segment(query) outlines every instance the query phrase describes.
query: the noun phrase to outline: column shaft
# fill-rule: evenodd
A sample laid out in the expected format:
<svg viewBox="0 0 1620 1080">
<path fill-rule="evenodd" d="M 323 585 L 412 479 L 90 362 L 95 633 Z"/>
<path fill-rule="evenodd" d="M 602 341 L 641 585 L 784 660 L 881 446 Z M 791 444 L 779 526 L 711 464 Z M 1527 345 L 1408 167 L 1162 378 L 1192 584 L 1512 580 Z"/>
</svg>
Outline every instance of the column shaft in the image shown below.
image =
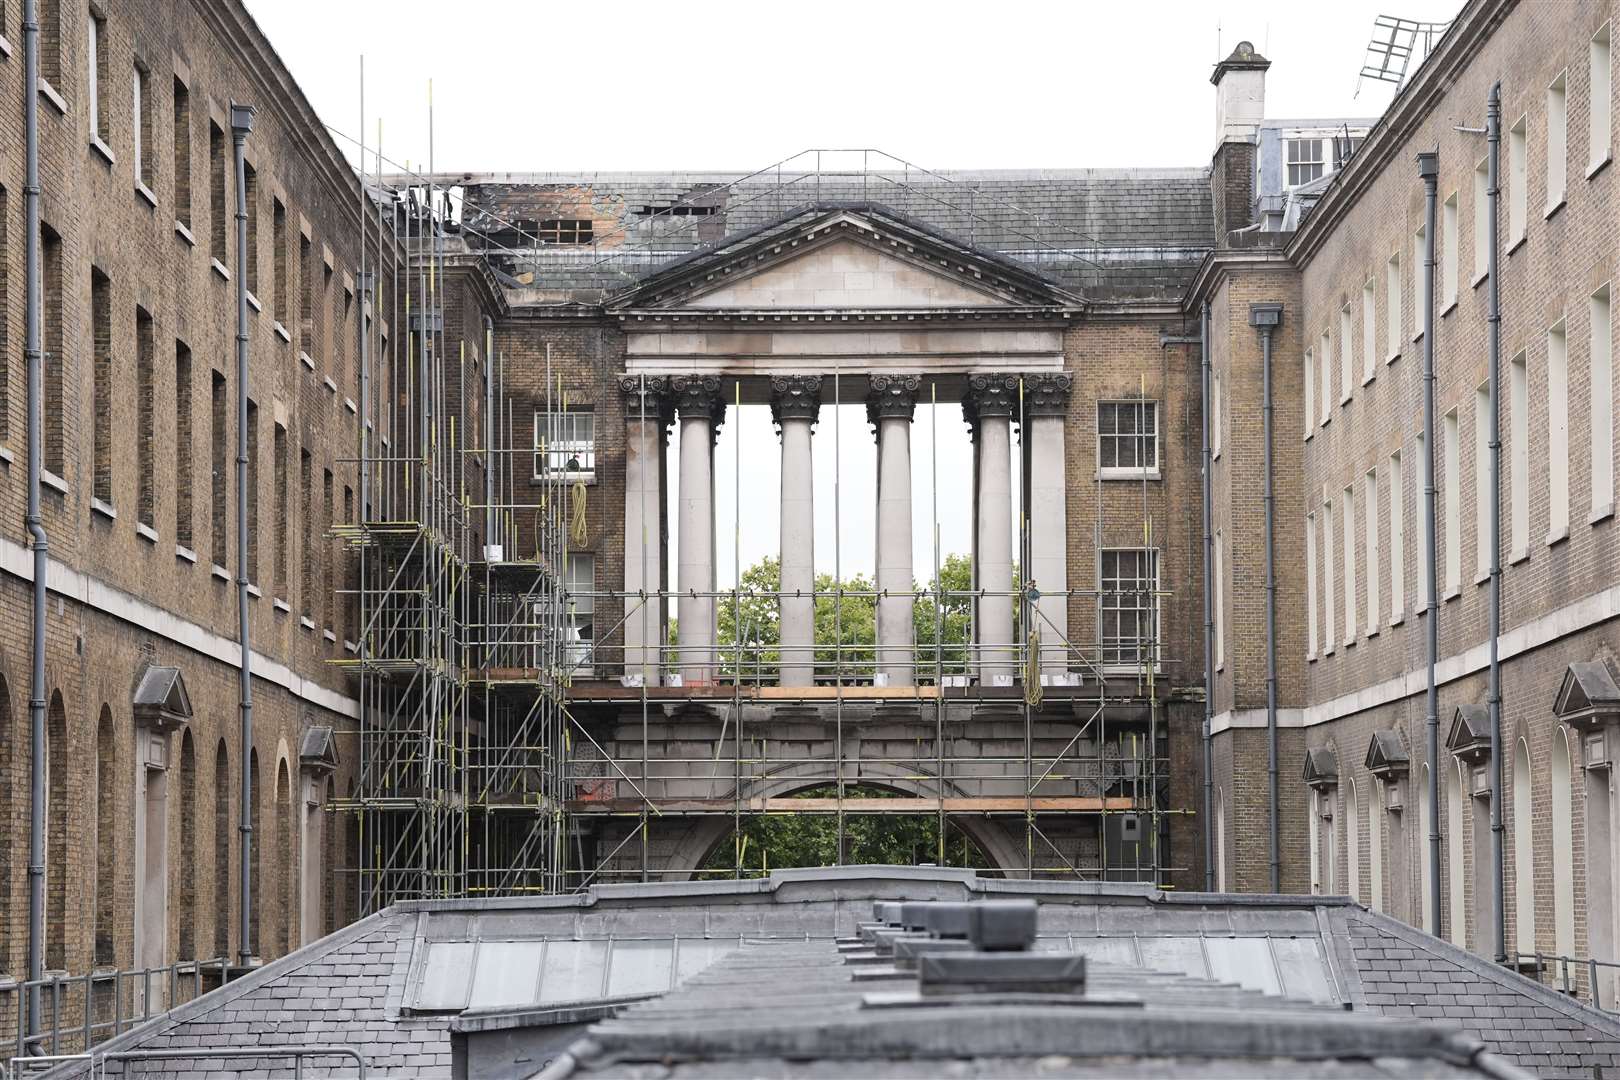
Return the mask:
<svg viewBox="0 0 1620 1080">
<path fill-rule="evenodd" d="M 1049 674 L 1069 671 L 1068 649 L 1065 643 L 1068 632 L 1066 474 L 1065 423 L 1072 379 L 1067 373 L 1036 375 L 1027 381 L 1026 406 L 1030 444 L 1030 565 L 1026 577 L 1041 592 L 1032 628 L 1039 633 L 1042 672 Z"/>
<path fill-rule="evenodd" d="M 625 414 L 626 459 L 624 557 L 625 620 L 623 630 L 625 675 L 640 675 L 648 685 L 658 685 L 660 670 L 660 652 L 665 611 L 662 597 L 664 565 L 660 522 L 663 499 L 664 380 L 660 378 L 626 378 L 620 381 Z M 640 399 L 644 380 L 647 393 L 645 403 Z"/>
<path fill-rule="evenodd" d="M 920 379 L 915 376 L 874 375 L 868 405 L 869 417 L 877 427 L 878 461 L 875 562 L 878 597 L 876 616 L 877 671 L 892 686 L 914 685 L 915 647 L 913 604 L 911 452 L 910 431 Z"/>
<path fill-rule="evenodd" d="M 814 540 L 812 430 L 819 407 L 820 376 L 789 376 L 772 378 L 773 409 L 781 434 L 780 565 L 780 685 L 802 687 L 814 685 Z"/>
<path fill-rule="evenodd" d="M 975 636 L 981 685 L 994 685 L 1000 677 L 1015 676 L 1014 622 L 1011 473 L 1011 422 L 1019 383 L 1015 376 L 973 376 L 970 380 L 971 413 L 976 417 L 977 521 L 978 588 L 982 591 Z"/>
<path fill-rule="evenodd" d="M 716 631 L 713 473 L 715 432 L 724 408 L 718 397 L 718 379 L 712 376 L 679 376 L 672 379 L 680 422 L 680 486 L 678 492 L 678 648 L 683 682 L 689 685 L 713 681 Z"/>
</svg>

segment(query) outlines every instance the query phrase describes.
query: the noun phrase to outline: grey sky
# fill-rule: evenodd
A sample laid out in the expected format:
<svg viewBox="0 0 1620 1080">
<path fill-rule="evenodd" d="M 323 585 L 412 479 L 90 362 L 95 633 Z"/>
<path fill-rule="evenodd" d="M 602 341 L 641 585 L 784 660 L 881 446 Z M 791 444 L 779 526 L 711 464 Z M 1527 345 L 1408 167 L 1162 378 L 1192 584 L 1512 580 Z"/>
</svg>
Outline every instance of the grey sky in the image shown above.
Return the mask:
<svg viewBox="0 0 1620 1080">
<path fill-rule="evenodd" d="M 1199 166 L 1213 151 L 1214 92 L 1208 81 L 1212 64 L 1245 37 L 1269 58 L 1266 113 L 1273 117 L 1377 116 L 1392 98 L 1392 86 L 1357 82 L 1375 14 L 1444 21 L 1456 13 L 1457 0 L 1351 0 L 1305 5 L 1292 0 L 1145 3 L 895 3 L 843 0 L 802 3 L 717 0 L 691 8 L 623 0 L 610 6 L 465 0 L 454 4 L 247 0 L 248 6 L 342 147 L 360 133 L 360 56 L 366 57 L 366 143 L 374 144 L 380 115 L 384 153 L 415 168 L 428 163 L 428 80 L 433 79 L 433 165 L 440 171 L 754 170 L 812 147 L 870 147 L 929 168 Z M 732 582 L 733 537 L 740 528 L 743 566 L 777 549 L 777 451 L 767 409 L 747 406 L 725 425 L 717 450 L 717 554 L 722 585 Z M 840 460 L 838 561 L 845 572 L 872 572 L 875 451 L 862 409 L 851 405 L 838 420 L 824 407 L 816 439 L 817 565 L 834 569 L 833 436 Z M 938 407 L 941 551 L 966 551 L 969 541 L 970 455 L 958 405 Z M 915 563 L 919 580 L 929 579 L 933 561 L 930 411 L 922 405 L 913 428 Z M 742 513 L 735 515 L 740 446 Z"/>
</svg>

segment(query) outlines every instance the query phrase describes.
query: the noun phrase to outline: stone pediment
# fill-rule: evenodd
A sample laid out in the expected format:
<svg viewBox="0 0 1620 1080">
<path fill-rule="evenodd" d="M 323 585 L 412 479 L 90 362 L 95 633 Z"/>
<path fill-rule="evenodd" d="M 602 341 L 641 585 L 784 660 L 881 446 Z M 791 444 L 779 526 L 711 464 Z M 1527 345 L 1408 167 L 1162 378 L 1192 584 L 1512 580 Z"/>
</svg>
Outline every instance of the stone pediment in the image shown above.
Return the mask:
<svg viewBox="0 0 1620 1080">
<path fill-rule="evenodd" d="M 1303 778 L 1307 785 L 1318 789 L 1337 785 L 1338 780 L 1338 771 L 1335 751 L 1328 747 L 1307 749 L 1304 759 Z"/>
<path fill-rule="evenodd" d="M 1491 733 L 1489 711 L 1485 703 L 1471 702 L 1459 705 L 1454 712 L 1454 717 L 1446 739 L 1447 750 L 1467 763 L 1474 764 L 1489 758 Z"/>
<path fill-rule="evenodd" d="M 1386 729 L 1373 732 L 1365 759 L 1365 767 L 1376 776 L 1384 780 L 1395 780 L 1409 771 L 1409 756 L 1396 731 Z"/>
<path fill-rule="evenodd" d="M 1574 662 L 1568 667 L 1554 704 L 1554 716 L 1577 727 L 1594 727 L 1604 723 L 1620 720 L 1620 688 L 1607 664 L 1601 661 Z"/>
<path fill-rule="evenodd" d="M 192 720 L 193 713 L 185 683 L 178 667 L 149 664 L 142 672 L 132 696 L 133 711 L 136 722 L 160 732 L 173 730 Z"/>
<path fill-rule="evenodd" d="M 660 269 L 609 302 L 610 310 L 712 316 L 735 313 L 855 311 L 986 314 L 1027 312 L 1033 309 L 1061 310 L 1078 306 L 1080 301 L 1032 270 L 1001 256 L 931 231 L 876 207 L 855 208 L 809 207 L 787 215 L 770 227 L 720 244 Z"/>
</svg>

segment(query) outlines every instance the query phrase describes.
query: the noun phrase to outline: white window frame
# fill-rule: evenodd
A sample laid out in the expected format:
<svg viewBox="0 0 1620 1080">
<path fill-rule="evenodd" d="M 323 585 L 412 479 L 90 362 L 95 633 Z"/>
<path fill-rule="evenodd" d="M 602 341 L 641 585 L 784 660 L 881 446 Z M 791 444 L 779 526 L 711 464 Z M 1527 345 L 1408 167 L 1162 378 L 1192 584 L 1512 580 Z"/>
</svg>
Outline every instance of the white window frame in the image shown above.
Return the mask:
<svg viewBox="0 0 1620 1080">
<path fill-rule="evenodd" d="M 1491 491 L 1489 461 L 1489 427 L 1491 412 L 1490 388 L 1487 381 L 1475 389 L 1474 452 L 1476 556 L 1476 581 L 1482 581 L 1489 576 L 1491 561 L 1489 510 Z"/>
<path fill-rule="evenodd" d="M 1106 480 L 1127 479 L 1159 479 L 1161 455 L 1159 436 L 1158 413 L 1159 402 L 1155 399 L 1104 399 L 1097 402 L 1097 443 L 1096 448 L 1099 478 Z M 1141 462 L 1144 449 L 1151 447 L 1153 461 L 1151 465 L 1103 466 L 1105 440 L 1113 440 L 1117 444 L 1128 441 L 1136 443 L 1136 459 Z M 1112 408 L 1117 416 L 1121 407 L 1129 407 L 1137 416 L 1139 430 L 1135 433 L 1103 432 L 1103 415 L 1105 408 Z M 1142 429 L 1150 419 L 1152 426 L 1151 433 Z M 1117 447 L 1114 460 L 1118 460 Z"/>
<path fill-rule="evenodd" d="M 1392 362 L 1400 356 L 1403 343 L 1403 329 L 1402 306 L 1403 294 L 1401 272 L 1401 255 L 1398 250 L 1391 255 L 1386 264 L 1386 332 L 1387 348 L 1386 363 Z"/>
<path fill-rule="evenodd" d="M 1375 281 L 1373 277 L 1368 277 L 1362 289 L 1362 319 L 1363 385 L 1370 383 L 1375 378 L 1377 369 L 1376 342 L 1376 328 L 1377 310 Z"/>
<path fill-rule="evenodd" d="M 1424 553 L 1430 548 L 1430 520 L 1427 510 L 1427 492 L 1424 486 L 1427 468 L 1433 468 L 1433 459 L 1425 456 L 1432 452 L 1421 430 L 1415 438 L 1417 472 L 1412 479 L 1417 496 L 1415 503 L 1415 513 L 1419 526 L 1419 543 L 1418 547 L 1416 605 L 1418 611 L 1425 611 L 1430 601 L 1430 576 L 1424 562 Z M 1440 577 L 1437 567 L 1436 580 Z"/>
<path fill-rule="evenodd" d="M 569 553 L 566 572 L 564 604 L 565 649 L 571 670 L 576 674 L 590 673 L 594 668 L 596 640 L 594 610 L 595 606 L 595 578 L 596 562 L 594 553 L 586 552 Z M 582 629 L 588 636 L 581 635 Z"/>
<path fill-rule="evenodd" d="M 1216 671 L 1223 670 L 1225 663 L 1224 643 L 1225 603 L 1225 593 L 1226 555 L 1223 531 L 1217 530 L 1214 537 L 1214 620 L 1214 654 Z"/>
<path fill-rule="evenodd" d="M 1320 390 L 1320 422 L 1325 426 L 1331 419 L 1333 398 L 1331 378 L 1332 372 L 1332 354 L 1330 333 L 1328 329 L 1324 329 L 1319 340 Z"/>
<path fill-rule="evenodd" d="M 1459 290 L 1459 266 L 1460 254 L 1459 247 L 1460 217 L 1459 194 L 1454 190 L 1444 201 L 1442 209 L 1442 249 L 1441 264 L 1442 286 L 1442 312 L 1450 310 L 1458 302 Z"/>
<path fill-rule="evenodd" d="M 1356 642 L 1358 616 L 1356 531 L 1355 524 L 1355 491 L 1353 484 L 1344 488 L 1342 493 L 1341 524 L 1344 564 L 1344 626 L 1344 645 L 1348 647 Z"/>
<path fill-rule="evenodd" d="M 1461 547 L 1460 418 L 1458 408 L 1453 408 L 1444 415 L 1442 422 L 1442 470 L 1444 563 L 1443 596 L 1448 599 L 1461 589 Z"/>
<path fill-rule="evenodd" d="M 1586 174 L 1588 180 L 1612 158 L 1612 22 L 1605 22 L 1594 35 L 1589 44 L 1588 125 L 1588 162 Z"/>
<path fill-rule="evenodd" d="M 1510 394 L 1508 446 L 1509 456 L 1510 560 L 1516 562 L 1527 556 L 1530 538 L 1529 481 L 1530 465 L 1528 359 L 1526 352 L 1521 351 L 1509 361 Z"/>
<path fill-rule="evenodd" d="M 1316 514 L 1313 512 L 1306 515 L 1306 558 L 1307 580 L 1308 648 L 1307 658 L 1315 660 L 1318 650 L 1318 603 Z"/>
<path fill-rule="evenodd" d="M 1315 397 L 1316 375 L 1314 363 L 1314 350 L 1307 348 L 1303 355 L 1304 387 L 1304 439 L 1309 440 L 1314 433 L 1317 421 L 1315 405 Z"/>
<path fill-rule="evenodd" d="M 1350 402 L 1355 382 L 1352 345 L 1353 323 L 1351 304 L 1347 302 L 1342 306 L 1339 316 L 1340 405 L 1344 405 Z"/>
<path fill-rule="evenodd" d="M 1391 597 L 1390 608 L 1391 625 L 1399 625 L 1405 618 L 1405 477 L 1402 453 L 1398 450 L 1390 455 L 1388 484 L 1390 538 L 1389 567 Z"/>
<path fill-rule="evenodd" d="M 1427 225 L 1419 225 L 1413 234 L 1412 271 L 1413 293 L 1415 304 L 1415 313 L 1412 340 L 1416 342 L 1421 340 L 1426 329 L 1427 320 L 1432 316 L 1432 305 L 1425 296 L 1425 266 L 1427 254 Z"/>
<path fill-rule="evenodd" d="M 1365 472 L 1363 483 L 1363 509 L 1362 514 L 1367 572 L 1365 634 L 1369 637 L 1375 636 L 1380 630 L 1380 566 L 1382 555 L 1379 538 L 1378 487 L 1377 468 Z"/>
<path fill-rule="evenodd" d="M 1097 607 L 1101 666 L 1106 672 L 1126 673 L 1144 670 L 1144 660 L 1150 658 L 1155 671 L 1159 669 L 1163 624 L 1163 601 L 1160 576 L 1161 562 L 1159 548 L 1125 547 L 1107 547 L 1098 550 L 1097 565 L 1098 594 Z M 1127 613 L 1133 618 L 1141 618 L 1140 612 L 1147 612 L 1151 622 L 1149 638 L 1115 636 L 1111 641 L 1104 630 L 1108 611 Z M 1118 575 L 1117 557 L 1124 554 L 1146 555 L 1149 573 L 1145 579 L 1139 575 L 1128 579 L 1138 587 L 1127 589 L 1120 587 L 1125 580 Z M 1115 574 L 1112 578 L 1105 576 L 1110 555 L 1116 557 Z M 1136 654 L 1135 660 L 1125 661 L 1120 658 L 1127 648 Z M 1148 593 L 1145 605 L 1142 595 L 1144 591 Z"/>
<path fill-rule="evenodd" d="M 1335 538 L 1333 504 L 1324 491 L 1323 510 L 1323 529 L 1321 550 L 1323 563 L 1325 613 L 1323 642 L 1324 646 L 1323 655 L 1332 655 L 1337 634 L 1336 579 L 1334 567 L 1334 546 Z"/>
<path fill-rule="evenodd" d="M 1329 156 L 1329 140 L 1321 137 L 1288 137 L 1283 140 L 1283 185 L 1285 191 L 1311 183 L 1331 173 L 1333 169 Z M 1314 175 L 1294 179 L 1294 169 L 1310 170 L 1313 166 L 1315 170 Z M 1296 146 L 1301 149 L 1301 155 L 1298 160 L 1293 159 Z M 1307 143 L 1311 147 L 1307 155 Z"/>
<path fill-rule="evenodd" d="M 1566 69 L 1559 73 L 1548 86 L 1546 93 L 1546 173 L 1547 199 L 1543 216 L 1550 216 L 1564 204 L 1566 196 L 1568 163 L 1568 73 Z"/>
<path fill-rule="evenodd" d="M 99 66 L 101 38 L 104 27 L 103 20 L 92 11 L 87 18 L 86 58 L 87 66 L 87 99 L 90 136 L 97 141 L 104 141 L 101 125 L 100 78 Z"/>
<path fill-rule="evenodd" d="M 1487 157 L 1477 164 L 1474 173 L 1474 197 L 1472 210 L 1474 242 L 1474 263 L 1471 284 L 1476 287 L 1488 276 L 1490 247 L 1489 224 L 1489 174 Z"/>
<path fill-rule="evenodd" d="M 1523 115 L 1510 127 L 1508 134 L 1509 181 L 1508 186 L 1508 246 L 1510 251 L 1527 236 L 1528 199 L 1527 116 Z"/>
<path fill-rule="evenodd" d="M 1589 297 L 1589 347 L 1590 369 L 1589 385 L 1591 456 L 1590 524 L 1613 514 L 1614 505 L 1613 319 L 1612 290 L 1606 282 Z"/>
<path fill-rule="evenodd" d="M 1212 457 L 1218 459 L 1221 454 L 1223 442 L 1222 431 L 1222 409 L 1223 381 L 1219 371 L 1212 371 L 1212 423 L 1211 428 L 1212 450 Z"/>
<path fill-rule="evenodd" d="M 1568 535 L 1570 508 L 1567 321 L 1561 319 L 1547 331 L 1547 382 L 1546 397 L 1548 412 L 1548 494 L 1549 520 L 1547 544 L 1555 543 Z"/>
<path fill-rule="evenodd" d="M 588 407 L 571 407 L 566 409 L 535 410 L 533 416 L 533 479 L 583 480 L 589 482 L 595 479 L 595 411 Z M 545 436 L 565 426 L 572 430 L 559 432 L 567 436 L 542 449 L 542 443 L 551 441 Z M 543 465 L 543 458 L 562 463 L 556 471 L 548 472 Z M 569 457 L 578 454 L 580 469 L 566 469 Z M 582 437 L 578 427 L 582 418 L 588 421 L 589 434 Z M 568 418 L 564 425 L 560 418 Z"/>
</svg>

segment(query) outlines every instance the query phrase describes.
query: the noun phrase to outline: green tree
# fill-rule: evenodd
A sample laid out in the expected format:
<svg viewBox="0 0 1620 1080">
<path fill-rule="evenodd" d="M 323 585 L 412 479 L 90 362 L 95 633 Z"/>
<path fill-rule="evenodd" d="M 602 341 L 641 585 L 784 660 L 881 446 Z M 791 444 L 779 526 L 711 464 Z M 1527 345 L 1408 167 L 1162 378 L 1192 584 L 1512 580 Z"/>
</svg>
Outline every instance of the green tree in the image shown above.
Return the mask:
<svg viewBox="0 0 1620 1080">
<path fill-rule="evenodd" d="M 918 683 L 933 683 L 937 669 L 947 675 L 966 674 L 968 669 L 967 644 L 970 635 L 972 602 L 967 594 L 971 588 L 971 564 L 968 555 L 952 554 L 945 559 L 941 567 L 938 582 L 918 598 L 914 605 L 914 622 L 916 646 L 917 678 Z M 943 640 L 943 649 L 937 649 L 936 631 Z"/>
</svg>

